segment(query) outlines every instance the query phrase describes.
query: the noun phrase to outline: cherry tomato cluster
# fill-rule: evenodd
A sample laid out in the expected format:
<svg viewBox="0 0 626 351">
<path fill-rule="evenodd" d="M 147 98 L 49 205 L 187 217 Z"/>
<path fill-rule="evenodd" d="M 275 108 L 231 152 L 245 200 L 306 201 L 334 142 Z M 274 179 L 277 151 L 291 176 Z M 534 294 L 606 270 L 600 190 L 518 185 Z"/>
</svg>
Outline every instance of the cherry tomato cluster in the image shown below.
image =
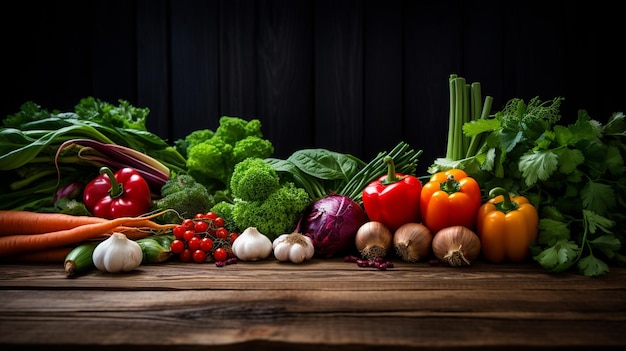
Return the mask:
<svg viewBox="0 0 626 351">
<path fill-rule="evenodd" d="M 216 262 L 216 265 L 220 267 L 226 264 L 236 263 L 236 258 L 232 252 L 231 245 L 237 237 L 238 233 L 228 231 L 225 227 L 225 220 L 213 212 L 209 212 L 205 214 L 201 213 L 196 214 L 193 218 L 186 219 L 179 225 L 173 228 L 173 234 L 175 239 L 170 246 L 170 250 L 174 255 L 179 255 L 179 259 L 183 262 L 194 262 L 198 263 L 207 262 Z"/>
</svg>

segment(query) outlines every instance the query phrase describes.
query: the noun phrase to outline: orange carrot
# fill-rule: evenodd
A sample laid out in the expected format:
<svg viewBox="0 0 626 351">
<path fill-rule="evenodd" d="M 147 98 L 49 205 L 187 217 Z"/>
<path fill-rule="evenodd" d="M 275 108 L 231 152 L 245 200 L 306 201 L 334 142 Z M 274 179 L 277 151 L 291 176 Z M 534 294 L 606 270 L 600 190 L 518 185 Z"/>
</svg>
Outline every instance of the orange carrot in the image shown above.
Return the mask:
<svg viewBox="0 0 626 351">
<path fill-rule="evenodd" d="M 81 216 L 58 213 L 42 213 L 26 211 L 22 211 L 0 210 L 0 236 L 49 233 L 55 231 L 71 229 L 86 224 L 102 223 L 107 221 L 107 219 L 95 216 Z M 173 228 L 176 225 L 170 224 L 160 224 L 143 217 L 143 221 L 136 221 L 133 226 L 163 231 Z"/>
<path fill-rule="evenodd" d="M 58 213 L 42 213 L 26 211 L 0 210 L 0 236 L 5 235 L 32 234 L 38 234 L 61 230 L 69 229 L 86 224 L 101 223 L 106 221 L 106 219 L 94 216 L 81 216 Z"/>
<path fill-rule="evenodd" d="M 141 239 L 153 235 L 159 235 L 163 234 L 167 232 L 166 230 L 172 228 L 177 225 L 163 225 L 166 227 L 163 229 L 154 229 L 149 227 L 135 226 L 129 227 L 121 226 L 114 229 L 113 232 L 118 232 L 122 233 L 126 235 L 128 239 L 135 240 Z"/>
<path fill-rule="evenodd" d="M 120 226 L 131 226 L 137 223 L 160 216 L 168 210 L 155 213 L 148 216 L 136 217 L 125 217 L 108 220 L 101 222 L 81 225 L 73 228 L 47 232 L 46 233 L 26 235 L 8 235 L 0 237 L 0 257 L 3 257 L 53 248 L 57 247 L 73 245 L 105 235 Z"/>
<path fill-rule="evenodd" d="M 67 255 L 72 249 L 72 247 L 57 247 L 59 248 L 54 248 L 43 250 L 25 253 L 4 258 L 3 258 L 2 262 L 13 263 L 63 263 Z"/>
</svg>

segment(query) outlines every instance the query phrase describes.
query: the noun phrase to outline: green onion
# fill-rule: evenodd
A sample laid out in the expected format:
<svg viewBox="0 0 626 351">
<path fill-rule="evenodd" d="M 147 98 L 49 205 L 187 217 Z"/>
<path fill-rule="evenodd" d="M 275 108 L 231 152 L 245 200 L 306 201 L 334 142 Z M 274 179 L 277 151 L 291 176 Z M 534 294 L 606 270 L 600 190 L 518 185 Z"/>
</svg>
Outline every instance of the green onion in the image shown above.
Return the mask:
<svg viewBox="0 0 626 351">
<path fill-rule="evenodd" d="M 401 141 L 389 152 L 381 152 L 373 159 L 357 172 L 342 188 L 338 189 L 335 193 L 346 196 L 358 203 L 362 205 L 362 193 L 364 188 L 371 182 L 386 174 L 387 170 L 387 165 L 384 161 L 386 156 L 390 156 L 394 161 L 397 173 L 408 174 L 415 175 L 418 160 L 424 150 L 416 151 L 410 148 L 408 143 Z"/>
</svg>

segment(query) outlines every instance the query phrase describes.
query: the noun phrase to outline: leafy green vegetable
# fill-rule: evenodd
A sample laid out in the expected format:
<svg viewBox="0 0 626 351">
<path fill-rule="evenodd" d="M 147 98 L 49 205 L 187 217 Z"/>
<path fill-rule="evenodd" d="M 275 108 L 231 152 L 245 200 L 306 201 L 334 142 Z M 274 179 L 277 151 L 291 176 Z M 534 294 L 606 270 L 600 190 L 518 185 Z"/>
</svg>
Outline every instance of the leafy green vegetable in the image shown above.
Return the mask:
<svg viewBox="0 0 626 351">
<path fill-rule="evenodd" d="M 597 276 L 607 274 L 610 264 L 621 265 L 626 263 L 625 249 L 626 237 L 623 229 L 626 222 L 626 216 L 621 209 L 626 203 L 626 178 L 624 174 L 626 151 L 623 141 L 626 131 L 623 113 L 614 113 L 605 125 L 593 119 L 583 110 L 579 110 L 577 122 L 567 125 L 559 124 L 561 96 L 545 102 L 536 97 L 526 103 L 520 99 L 511 99 L 502 110 L 487 118 L 470 121 L 463 125 L 464 134 L 469 137 L 481 135 L 482 141 L 475 153 L 459 160 L 437 159 L 429 169 L 431 173 L 452 168 L 460 168 L 479 181 L 482 189 L 490 189 L 497 186 L 503 186 L 530 199 L 539 211 L 540 216 L 538 241 L 531 245 L 532 257 L 544 268 L 553 272 L 562 272 L 574 267 L 584 276 Z"/>
<path fill-rule="evenodd" d="M 55 189 L 73 181 L 85 182 L 97 175 L 101 165 L 96 161 L 88 161 L 77 157 L 79 151 L 73 148 L 61 151 L 58 162 L 61 172 L 61 182 L 57 184 L 57 174 L 54 170 L 56 152 L 65 141 L 76 139 L 88 139 L 109 144 L 117 144 L 148 155 L 157 160 L 169 169 L 171 174 L 186 173 L 186 159 L 173 147 L 156 135 L 146 130 L 145 123 L 149 110 L 136 108 L 121 99 L 118 106 L 89 97 L 80 101 L 73 112 L 49 111 L 32 102 L 27 102 L 22 105 L 20 111 L 3 119 L 0 131 L 0 174 L 5 181 L 0 186 L 2 197 L 0 209 L 45 210 L 54 205 L 51 200 L 54 195 Z M 25 196 L 19 189 L 28 186 L 31 192 Z"/>
<path fill-rule="evenodd" d="M 349 154 L 343 154 L 324 149 L 304 149 L 295 151 L 288 159 L 266 158 L 265 160 L 278 172 L 280 177 L 293 182 L 299 187 L 304 189 L 312 199 L 319 199 L 332 194 L 344 195 L 362 205 L 362 192 L 367 185 L 387 173 L 387 165 L 383 160 L 386 155 L 393 157 L 397 173 L 415 175 L 418 160 L 423 151 L 417 151 L 413 149 L 406 143 L 401 141 L 390 152 L 380 152 L 377 156 L 367 163 Z"/>
<path fill-rule="evenodd" d="M 250 157 L 264 158 L 269 156 L 275 151 L 271 142 L 263 137 L 260 120 L 255 119 L 248 121 L 239 117 L 221 116 L 219 125 L 215 131 L 205 129 L 193 131 L 182 140 L 175 142 L 176 149 L 187 158 L 186 165 L 189 173 L 212 192 L 229 188 L 229 181 L 236 164 Z"/>
<path fill-rule="evenodd" d="M 298 220 L 305 209 L 311 203 L 311 199 L 305 190 L 295 186 L 292 182 L 284 181 L 280 184 L 278 175 L 272 166 L 267 163 L 261 158 L 249 158 L 242 161 L 235 166 L 230 183 L 233 197 L 232 218 L 237 228 L 244 229 L 250 227 L 255 227 L 272 240 L 281 234 L 289 233 L 295 229 Z M 226 216 L 231 215 L 227 206 L 222 204 L 216 209 L 217 213 L 225 213 Z"/>
<path fill-rule="evenodd" d="M 156 219 L 160 222 L 167 223 L 182 223 L 183 218 L 192 218 L 198 213 L 204 213 L 208 212 L 212 205 L 208 191 L 202 184 L 197 182 L 193 177 L 187 174 L 180 174 L 175 177 L 169 179 L 161 189 L 161 198 L 155 201 L 154 205 L 158 211 L 169 209 L 175 210 L 176 212 L 169 211 Z"/>
<path fill-rule="evenodd" d="M 280 179 L 274 169 L 261 158 L 248 158 L 236 164 L 230 182 L 232 196 L 247 201 L 256 201 L 266 199 L 269 195 L 280 187 Z"/>
</svg>

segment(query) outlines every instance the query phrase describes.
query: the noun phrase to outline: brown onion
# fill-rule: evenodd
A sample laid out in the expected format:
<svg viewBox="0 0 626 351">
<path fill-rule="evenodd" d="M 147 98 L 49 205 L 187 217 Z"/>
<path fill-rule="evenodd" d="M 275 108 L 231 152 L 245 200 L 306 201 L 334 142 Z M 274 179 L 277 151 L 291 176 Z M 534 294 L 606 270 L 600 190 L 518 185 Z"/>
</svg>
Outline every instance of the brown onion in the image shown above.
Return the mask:
<svg viewBox="0 0 626 351">
<path fill-rule="evenodd" d="M 369 221 L 360 226 L 356 234 L 355 241 L 356 248 L 364 259 L 370 260 L 374 260 L 377 258 L 385 257 L 391 248 L 393 233 L 385 225 L 380 222 L 374 221 Z"/>
<path fill-rule="evenodd" d="M 433 236 L 430 230 L 424 225 L 420 223 L 406 223 L 396 230 L 396 231 L 393 235 L 393 244 L 397 255 L 406 262 L 415 262 L 423 259 L 430 255 Z"/>
<path fill-rule="evenodd" d="M 434 236 L 432 242 L 432 249 L 434 254 L 440 262 L 448 264 L 454 267 L 468 266 L 479 256 L 481 248 L 480 240 L 476 233 L 464 226 L 452 226 L 439 230 Z"/>
</svg>

